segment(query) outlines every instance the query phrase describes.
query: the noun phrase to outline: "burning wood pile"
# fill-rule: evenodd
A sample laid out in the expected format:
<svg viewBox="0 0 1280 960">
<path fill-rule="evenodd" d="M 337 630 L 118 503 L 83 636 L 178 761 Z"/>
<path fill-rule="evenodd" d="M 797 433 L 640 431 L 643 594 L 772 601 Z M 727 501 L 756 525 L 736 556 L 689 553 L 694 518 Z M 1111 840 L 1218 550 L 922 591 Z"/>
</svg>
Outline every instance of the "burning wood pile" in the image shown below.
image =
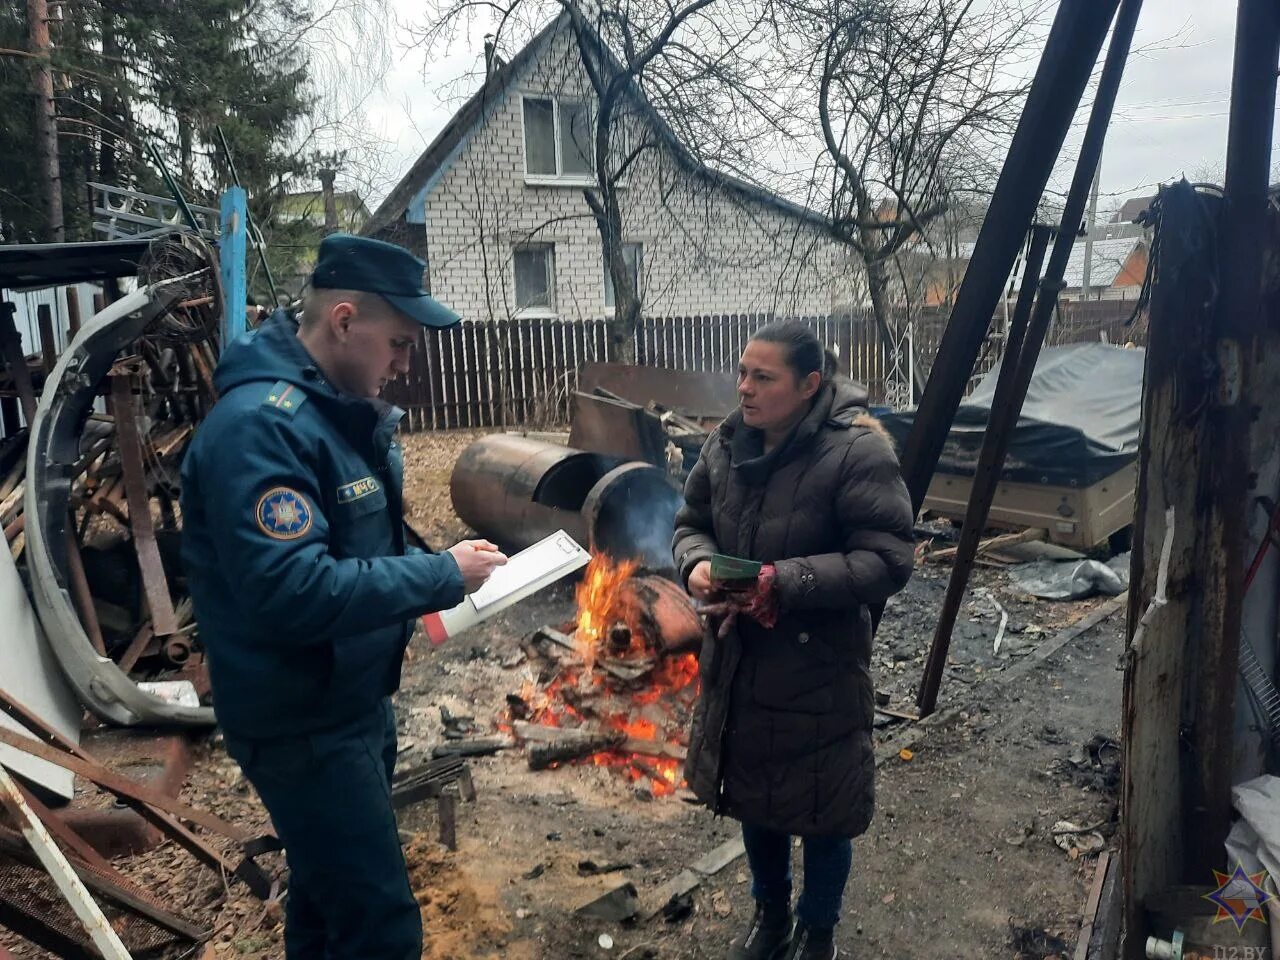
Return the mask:
<svg viewBox="0 0 1280 960">
<path fill-rule="evenodd" d="M 682 764 L 686 753 L 689 718 L 698 692 L 697 651 L 703 635 L 699 618 L 684 590 L 663 577 L 637 575 L 636 562 L 614 562 L 605 554 L 595 554 L 576 590 L 577 619 L 559 629 L 544 626 L 523 641 L 528 678 L 520 690 L 508 696 L 508 711 L 500 726 L 526 746 L 531 769 L 547 769 L 574 762 L 613 767 L 654 796 L 669 796 L 682 785 Z"/>
</svg>

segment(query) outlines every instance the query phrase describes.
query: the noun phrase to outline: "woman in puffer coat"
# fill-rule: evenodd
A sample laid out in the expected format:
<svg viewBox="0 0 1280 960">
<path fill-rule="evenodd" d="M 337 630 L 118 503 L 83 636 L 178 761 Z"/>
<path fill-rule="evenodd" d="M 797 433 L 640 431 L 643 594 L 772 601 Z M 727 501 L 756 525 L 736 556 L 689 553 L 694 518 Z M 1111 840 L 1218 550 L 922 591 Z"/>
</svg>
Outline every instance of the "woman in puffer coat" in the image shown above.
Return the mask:
<svg viewBox="0 0 1280 960">
<path fill-rule="evenodd" d="M 906 585 L 913 563 L 913 513 L 892 446 L 866 408 L 866 391 L 848 380 L 824 375 L 826 352 L 802 323 L 783 322 L 764 327 L 745 347 L 738 373 L 739 408 L 710 435 L 686 484 L 684 505 L 677 514 L 673 550 L 679 573 L 695 599 L 713 602 L 701 658 L 702 690 L 693 721 L 686 773 L 690 788 L 711 809 L 741 821 L 757 906 L 749 928 L 730 946 L 729 960 L 835 960 L 833 933 L 852 862 L 852 839 L 867 830 L 874 808 L 873 685 L 869 670 L 872 624 L 870 611 Z M 710 580 L 710 558 L 717 552 L 764 563 L 759 578 L 749 592 L 727 594 Z M 792 836 L 803 837 L 804 887 L 792 919 L 790 853 Z"/>
</svg>

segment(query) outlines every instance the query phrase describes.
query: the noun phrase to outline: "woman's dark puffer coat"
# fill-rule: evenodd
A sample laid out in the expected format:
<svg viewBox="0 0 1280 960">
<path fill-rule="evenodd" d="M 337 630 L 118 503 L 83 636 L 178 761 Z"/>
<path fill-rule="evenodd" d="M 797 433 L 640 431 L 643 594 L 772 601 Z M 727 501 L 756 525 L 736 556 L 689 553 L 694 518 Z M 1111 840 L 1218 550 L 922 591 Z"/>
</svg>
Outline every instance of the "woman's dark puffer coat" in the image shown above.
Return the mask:
<svg viewBox="0 0 1280 960">
<path fill-rule="evenodd" d="M 865 390 L 840 379 L 821 388 L 810 412 L 786 441 L 764 456 L 761 431 L 742 425 L 740 412 L 733 413 L 711 434 L 686 484 L 685 503 L 677 514 L 673 553 L 684 583 L 697 563 L 722 553 L 774 564 L 780 613 L 776 627 L 768 630 L 743 615 L 722 641 L 710 623 L 701 656 L 702 690 L 693 723 L 685 775 L 693 792 L 712 809 L 753 824 L 796 835 L 858 836 L 868 828 L 874 810 L 874 760 L 871 737 L 875 695 L 869 669 L 872 630 L 869 605 L 881 603 L 906 585 L 913 563 L 913 513 L 893 449 L 876 421 L 867 414 Z"/>
</svg>

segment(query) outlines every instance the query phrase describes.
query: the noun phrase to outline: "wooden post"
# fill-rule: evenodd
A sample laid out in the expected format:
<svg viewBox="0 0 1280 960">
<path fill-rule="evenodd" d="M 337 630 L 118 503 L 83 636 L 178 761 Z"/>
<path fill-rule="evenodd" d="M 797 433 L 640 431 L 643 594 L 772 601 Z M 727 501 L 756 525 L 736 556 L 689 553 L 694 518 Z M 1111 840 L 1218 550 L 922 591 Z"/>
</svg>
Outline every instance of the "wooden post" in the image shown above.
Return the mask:
<svg viewBox="0 0 1280 960">
<path fill-rule="evenodd" d="M 1143 902 L 1147 897 L 1181 880 L 1185 841 L 1180 745 L 1183 691 L 1189 670 L 1187 634 L 1200 587 L 1196 571 L 1197 476 L 1202 440 L 1193 418 L 1209 387 L 1198 359 L 1208 347 L 1209 309 L 1214 280 L 1209 262 L 1196 254 L 1210 240 L 1209 219 L 1201 213 L 1203 202 L 1187 184 L 1163 191 L 1160 202 L 1161 245 L 1157 249 L 1159 278 L 1152 294 L 1145 375 L 1128 617 L 1131 646 L 1127 649 L 1123 699 L 1123 788 L 1121 798 L 1122 862 L 1126 916 L 1126 957 L 1141 957 L 1145 924 Z M 1174 539 L 1167 572 L 1168 604 L 1154 609 L 1140 643 L 1133 643 L 1133 632 L 1154 597 L 1169 507 L 1174 509 Z"/>
<path fill-rule="evenodd" d="M 74 286 L 68 286 L 65 291 L 68 314 L 68 320 L 67 341 L 69 346 L 79 332 L 81 325 L 81 317 L 78 293 Z"/>
<path fill-rule="evenodd" d="M 338 232 L 339 228 L 334 185 L 336 173 L 331 169 L 323 169 L 318 172 L 318 177 L 321 183 L 324 215 L 324 235 L 329 235 Z"/>
<path fill-rule="evenodd" d="M 0 358 L 7 366 L 19 396 L 22 412 L 29 427 L 33 424 L 36 412 L 36 398 L 20 335 L 17 330 L 15 319 L 16 307 L 13 303 L 6 301 L 0 304 Z"/>
<path fill-rule="evenodd" d="M 51 305 L 41 304 L 37 308 L 37 320 L 41 341 L 41 352 L 45 376 L 51 373 L 56 363 L 58 353 L 58 349 L 53 326 Z"/>
</svg>

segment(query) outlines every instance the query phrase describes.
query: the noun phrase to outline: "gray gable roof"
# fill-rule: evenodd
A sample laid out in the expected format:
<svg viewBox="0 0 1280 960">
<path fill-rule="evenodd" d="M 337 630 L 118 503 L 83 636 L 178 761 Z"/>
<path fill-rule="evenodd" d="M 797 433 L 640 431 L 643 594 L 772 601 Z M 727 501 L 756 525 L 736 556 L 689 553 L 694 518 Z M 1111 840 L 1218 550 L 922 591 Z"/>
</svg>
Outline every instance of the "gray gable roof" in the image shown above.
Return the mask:
<svg viewBox="0 0 1280 960">
<path fill-rule="evenodd" d="M 561 14 L 544 28 L 507 63 L 492 72 L 480 89 L 467 100 L 378 207 L 362 229 L 363 234 L 372 236 L 384 232 L 404 216 L 410 203 L 444 167 L 455 150 L 484 117 L 486 109 L 501 99 L 514 79 L 527 67 L 544 45 L 567 21 L 567 14 Z M 768 205 L 823 228 L 830 228 L 830 221 L 821 214 L 749 182 L 713 169 L 698 160 L 678 138 L 666 122 L 633 84 L 629 93 L 642 108 L 656 131 L 688 171 L 741 197 Z"/>
</svg>

